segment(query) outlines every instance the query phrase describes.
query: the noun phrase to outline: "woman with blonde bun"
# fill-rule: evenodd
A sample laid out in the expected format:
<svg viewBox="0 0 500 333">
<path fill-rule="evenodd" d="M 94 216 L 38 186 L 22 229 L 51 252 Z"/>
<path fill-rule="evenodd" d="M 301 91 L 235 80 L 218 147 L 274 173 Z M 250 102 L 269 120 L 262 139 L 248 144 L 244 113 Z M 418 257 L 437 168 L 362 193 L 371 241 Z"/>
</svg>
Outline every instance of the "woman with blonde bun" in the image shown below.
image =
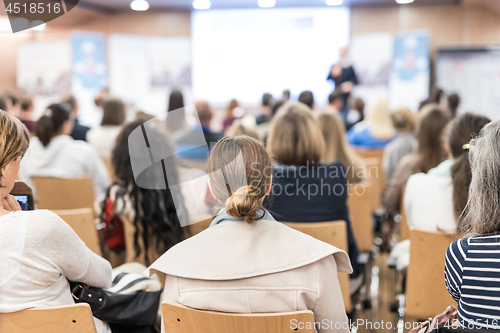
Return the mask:
<svg viewBox="0 0 500 333">
<path fill-rule="evenodd" d="M 222 206 L 220 212 L 205 231 L 174 246 L 155 262 L 148 270 L 149 275 L 158 271 L 166 274 L 164 301 L 179 303 L 194 308 L 226 312 L 251 313 L 268 313 L 313 310 L 316 322 L 327 321 L 333 325 L 318 326 L 318 332 L 350 332 L 337 276 L 338 272 L 350 273 L 352 269 L 347 254 L 343 251 L 292 229 L 276 221 L 263 207 L 263 200 L 271 190 L 272 178 L 271 159 L 263 145 L 249 136 L 224 137 L 215 145 L 210 156 L 209 188 L 212 194 Z"/>
</svg>

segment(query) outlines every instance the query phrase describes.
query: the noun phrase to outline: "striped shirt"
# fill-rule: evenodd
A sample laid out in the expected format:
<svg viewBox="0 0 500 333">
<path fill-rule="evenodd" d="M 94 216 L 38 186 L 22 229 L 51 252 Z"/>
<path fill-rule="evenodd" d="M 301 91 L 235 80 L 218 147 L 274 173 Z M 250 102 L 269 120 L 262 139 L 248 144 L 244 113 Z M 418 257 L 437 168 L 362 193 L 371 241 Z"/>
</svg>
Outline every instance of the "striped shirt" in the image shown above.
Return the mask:
<svg viewBox="0 0 500 333">
<path fill-rule="evenodd" d="M 500 329 L 500 235 L 482 236 L 462 239 L 452 243 L 447 250 L 445 262 L 445 279 L 447 288 L 450 294 L 458 302 L 458 319 L 462 326 L 472 328 Z"/>
</svg>

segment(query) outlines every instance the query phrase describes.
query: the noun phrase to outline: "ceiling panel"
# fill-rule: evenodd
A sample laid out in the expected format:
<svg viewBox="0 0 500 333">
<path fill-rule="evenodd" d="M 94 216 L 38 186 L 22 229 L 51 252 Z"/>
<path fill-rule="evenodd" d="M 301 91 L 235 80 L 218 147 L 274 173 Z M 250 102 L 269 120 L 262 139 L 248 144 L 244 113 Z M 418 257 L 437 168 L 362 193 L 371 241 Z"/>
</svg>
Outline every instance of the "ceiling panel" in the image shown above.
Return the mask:
<svg viewBox="0 0 500 333">
<path fill-rule="evenodd" d="M 80 6 L 105 11 L 126 11 L 130 10 L 129 4 L 131 0 L 80 0 Z M 152 10 L 192 10 L 192 0 L 148 0 Z M 211 0 L 213 9 L 246 8 L 258 8 L 257 4 L 257 0 Z M 276 7 L 307 7 L 326 6 L 324 0 L 276 0 Z M 344 4 L 352 6 L 378 6 L 397 5 L 394 0 L 344 0 Z M 416 0 L 409 6 L 424 5 L 443 5 L 458 4 L 462 0 Z"/>
</svg>

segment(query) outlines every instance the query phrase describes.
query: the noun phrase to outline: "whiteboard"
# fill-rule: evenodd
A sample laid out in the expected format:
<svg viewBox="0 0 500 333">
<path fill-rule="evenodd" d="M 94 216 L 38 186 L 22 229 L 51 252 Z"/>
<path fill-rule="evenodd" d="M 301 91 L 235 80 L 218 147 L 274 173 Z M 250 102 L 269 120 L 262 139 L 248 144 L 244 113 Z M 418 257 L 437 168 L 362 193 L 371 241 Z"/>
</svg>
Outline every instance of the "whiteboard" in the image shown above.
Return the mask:
<svg viewBox="0 0 500 333">
<path fill-rule="evenodd" d="M 458 93 L 461 99 L 458 114 L 468 112 L 472 112 L 486 116 L 493 120 L 500 119 L 500 48 L 471 48 L 467 49 L 445 49 L 439 50 L 436 66 L 436 73 L 437 85 L 447 93 Z"/>
</svg>

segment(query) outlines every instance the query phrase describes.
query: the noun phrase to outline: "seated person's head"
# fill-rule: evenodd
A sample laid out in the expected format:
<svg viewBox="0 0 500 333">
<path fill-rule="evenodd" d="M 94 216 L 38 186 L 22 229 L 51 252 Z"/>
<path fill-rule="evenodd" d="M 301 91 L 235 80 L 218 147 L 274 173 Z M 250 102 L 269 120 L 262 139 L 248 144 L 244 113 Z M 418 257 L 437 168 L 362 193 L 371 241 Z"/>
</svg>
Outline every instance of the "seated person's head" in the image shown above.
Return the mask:
<svg viewBox="0 0 500 333">
<path fill-rule="evenodd" d="M 30 142 L 30 136 L 26 127 L 18 120 L 4 111 L 0 111 L 0 193 L 1 195 L 0 200 L 3 200 L 11 191 L 15 183 L 19 169 L 19 163 L 27 150 Z"/>
<path fill-rule="evenodd" d="M 460 98 L 458 94 L 454 93 L 447 96 L 447 106 L 451 116 L 454 117 L 460 104 Z"/>
<path fill-rule="evenodd" d="M 21 113 L 24 114 L 31 114 L 34 110 L 34 106 L 32 98 L 28 96 L 23 96 L 20 100 Z"/>
<path fill-rule="evenodd" d="M 48 106 L 44 113 L 38 120 L 36 126 L 35 133 L 38 138 L 44 147 L 48 146 L 54 136 L 61 135 L 61 134 L 68 135 L 71 133 L 74 123 L 69 106 L 65 103 L 61 103 L 57 104 L 52 104 Z"/>
<path fill-rule="evenodd" d="M 259 137 L 257 132 L 246 126 L 241 123 L 241 121 L 237 121 L 233 123 L 234 124 L 228 129 L 226 134 L 229 136 L 236 136 L 245 135 L 253 138 L 259 141 Z"/>
<path fill-rule="evenodd" d="M 295 165 L 312 166 L 320 160 L 323 153 L 324 145 L 324 140 L 320 128 L 318 120 L 313 115 L 310 108 L 301 103 L 297 103 L 287 102 L 280 110 L 273 120 L 272 126 L 268 142 L 269 149 L 276 162 L 286 165 Z"/>
<path fill-rule="evenodd" d="M 79 107 L 79 105 L 75 96 L 73 95 L 68 94 L 63 97 L 62 102 L 68 104 L 71 110 L 72 114 L 73 117 L 76 118 L 78 113 Z"/>
<path fill-rule="evenodd" d="M 299 96 L 298 101 L 306 105 L 310 108 L 313 109 L 314 107 L 314 97 L 312 92 L 310 91 L 303 91 Z"/>
<path fill-rule="evenodd" d="M 234 137 L 226 137 L 220 140 L 214 147 L 210 155 L 210 160 L 209 187 L 212 194 L 225 208 L 226 212 L 233 217 L 243 218 L 245 222 L 250 223 L 264 216 L 263 207 L 263 199 L 270 192 L 272 180 L 271 159 L 266 150 L 261 143 L 254 139 L 247 136 L 238 136 Z M 258 214 L 261 209 L 263 214 Z"/>
<path fill-rule="evenodd" d="M 125 106 L 121 99 L 117 98 L 113 98 L 108 100 L 104 103 L 103 110 L 103 116 L 101 126 L 119 126 L 123 124 L 125 120 Z"/>
<path fill-rule="evenodd" d="M 325 140 L 325 146 L 321 160 L 326 163 L 334 161 L 340 160 L 344 163 L 347 158 L 346 152 L 347 148 L 347 144 L 345 138 L 345 131 L 343 123 L 338 114 L 326 113 L 318 114 L 318 118 L 321 131 Z"/>
<path fill-rule="evenodd" d="M 409 109 L 405 107 L 401 107 L 396 109 L 392 111 L 390 115 L 391 117 L 392 123 L 397 132 L 402 133 L 409 133 L 414 131 L 415 125 L 415 117 L 413 113 Z"/>
<path fill-rule="evenodd" d="M 330 94 L 328 98 L 329 104 L 332 107 L 336 110 L 341 110 L 343 106 L 343 97 L 339 90 L 335 90 Z"/>
<path fill-rule="evenodd" d="M 470 161 L 472 177 L 467 205 L 462 226 L 459 232 L 461 236 L 490 235 L 496 235 L 500 234 L 500 120 L 496 120 L 485 126 L 481 132 L 478 138 L 472 140 L 470 144 L 468 155 Z"/>
<path fill-rule="evenodd" d="M 200 101 L 195 102 L 195 108 L 196 108 L 200 123 L 204 126 L 209 126 L 213 116 L 212 111 L 207 101 L 203 100 L 198 100 Z"/>
<path fill-rule="evenodd" d="M 447 137 L 445 141 L 445 149 L 448 150 L 454 160 L 454 164 L 452 169 L 453 187 L 453 202 L 454 212 L 459 222 L 458 228 L 460 231 L 461 225 L 461 215 L 465 208 L 468 199 L 468 195 L 471 178 L 471 169 L 467 154 L 469 150 L 469 145 L 470 140 L 480 133 L 483 127 L 487 125 L 491 120 L 483 116 L 467 113 L 453 120 Z"/>
</svg>

